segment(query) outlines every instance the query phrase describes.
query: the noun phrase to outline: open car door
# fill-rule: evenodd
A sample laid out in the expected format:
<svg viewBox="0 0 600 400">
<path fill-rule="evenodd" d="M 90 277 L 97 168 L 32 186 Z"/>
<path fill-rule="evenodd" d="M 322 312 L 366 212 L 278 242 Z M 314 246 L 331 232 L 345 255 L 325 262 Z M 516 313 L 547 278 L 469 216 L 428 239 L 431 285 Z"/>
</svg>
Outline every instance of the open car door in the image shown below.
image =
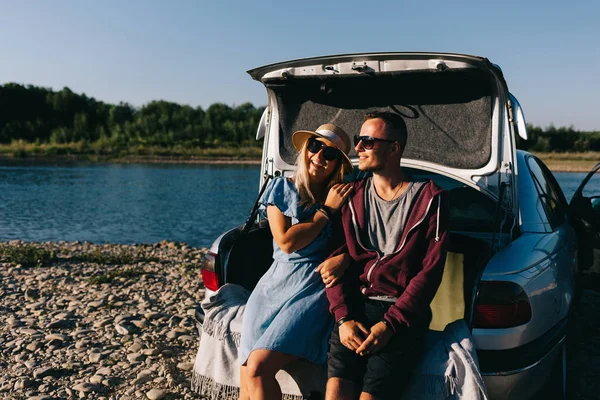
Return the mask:
<svg viewBox="0 0 600 400">
<path fill-rule="evenodd" d="M 591 280 L 600 282 L 600 162 L 589 172 L 574 194 L 569 206 L 571 219 L 579 240 L 578 272 L 583 275 L 588 275 Z M 590 282 L 585 277 L 581 283 Z"/>
</svg>

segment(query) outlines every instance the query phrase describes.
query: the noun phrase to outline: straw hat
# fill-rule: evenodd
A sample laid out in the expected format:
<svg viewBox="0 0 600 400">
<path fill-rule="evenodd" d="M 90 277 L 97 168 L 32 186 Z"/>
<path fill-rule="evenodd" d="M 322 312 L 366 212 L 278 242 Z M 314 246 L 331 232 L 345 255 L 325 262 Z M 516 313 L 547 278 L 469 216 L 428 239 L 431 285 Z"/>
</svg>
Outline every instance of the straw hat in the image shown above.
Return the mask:
<svg viewBox="0 0 600 400">
<path fill-rule="evenodd" d="M 347 173 L 353 169 L 352 163 L 348 155 L 351 149 L 351 143 L 350 139 L 344 130 L 341 128 L 332 124 L 325 124 L 318 127 L 316 131 L 300 130 L 295 132 L 292 136 L 292 141 L 295 148 L 300 151 L 305 142 L 311 137 L 319 137 L 328 140 L 333 143 L 338 150 L 340 150 L 343 156 L 342 159 L 345 163 L 347 167 Z"/>
</svg>

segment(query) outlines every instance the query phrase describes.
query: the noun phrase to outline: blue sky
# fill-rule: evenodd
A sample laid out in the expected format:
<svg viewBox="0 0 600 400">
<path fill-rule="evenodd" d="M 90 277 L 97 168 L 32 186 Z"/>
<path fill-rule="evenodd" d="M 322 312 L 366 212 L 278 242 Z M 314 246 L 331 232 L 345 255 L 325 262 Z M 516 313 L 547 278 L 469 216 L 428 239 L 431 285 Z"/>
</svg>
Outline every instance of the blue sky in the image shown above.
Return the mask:
<svg viewBox="0 0 600 400">
<path fill-rule="evenodd" d="M 600 130 L 600 2 L 595 0 L 568 2 L 564 1 L 400 1 L 384 2 L 347 0 L 342 2 L 305 0 L 298 2 L 266 1 L 234 1 L 74 0 L 32 1 L 0 0 L 0 83 L 13 82 L 49 87 L 58 90 L 66 86 L 77 92 L 109 102 L 125 101 L 137 106 L 158 99 L 205 107 L 217 101 L 236 106 L 248 101 L 262 106 L 267 102 L 265 89 L 244 72 L 250 68 L 283 60 L 331 54 L 380 51 L 434 51 L 464 53 L 485 56 L 502 67 L 510 89 L 521 102 L 528 122 L 544 126 L 553 123 L 558 126 L 572 125 L 581 130 Z"/>
</svg>

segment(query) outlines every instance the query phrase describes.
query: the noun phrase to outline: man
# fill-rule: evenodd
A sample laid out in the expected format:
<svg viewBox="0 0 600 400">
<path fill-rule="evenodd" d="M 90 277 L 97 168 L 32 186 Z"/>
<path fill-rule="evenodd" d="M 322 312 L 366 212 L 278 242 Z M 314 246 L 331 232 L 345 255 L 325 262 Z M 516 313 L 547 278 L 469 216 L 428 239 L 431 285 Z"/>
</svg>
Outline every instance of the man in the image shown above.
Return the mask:
<svg viewBox="0 0 600 400">
<path fill-rule="evenodd" d="M 446 255 L 447 202 L 443 190 L 431 181 L 414 181 L 401 170 L 400 161 L 407 142 L 406 124 L 398 114 L 381 112 L 368 114 L 355 143 L 361 171 L 372 172 L 372 177 L 355 182 L 353 193 L 341 213 L 345 243 L 318 267 L 326 283 L 330 309 L 337 322 L 330 339 L 328 362 L 328 377 L 326 400 L 357 399 L 397 399 L 401 395 L 422 352 L 423 339 L 431 320 L 430 304 L 440 284 Z M 348 268 L 338 283 L 327 272 L 336 264 L 345 264 Z"/>
</svg>

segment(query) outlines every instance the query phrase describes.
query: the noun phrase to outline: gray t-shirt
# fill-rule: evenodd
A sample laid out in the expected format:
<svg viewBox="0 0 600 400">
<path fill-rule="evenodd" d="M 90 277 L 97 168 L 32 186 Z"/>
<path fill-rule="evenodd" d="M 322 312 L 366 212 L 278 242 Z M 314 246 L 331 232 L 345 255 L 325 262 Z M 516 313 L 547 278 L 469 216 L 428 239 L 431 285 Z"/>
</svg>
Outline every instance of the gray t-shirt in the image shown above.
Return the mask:
<svg viewBox="0 0 600 400">
<path fill-rule="evenodd" d="M 421 188 L 425 185 L 426 181 L 421 181 L 409 182 L 408 188 L 398 197 L 390 201 L 383 200 L 377 193 L 372 178 L 370 178 L 366 185 L 365 196 L 365 213 L 368 217 L 368 235 L 371 247 L 376 250 L 382 255 L 387 255 L 393 253 L 399 247 L 411 207 Z"/>
</svg>

